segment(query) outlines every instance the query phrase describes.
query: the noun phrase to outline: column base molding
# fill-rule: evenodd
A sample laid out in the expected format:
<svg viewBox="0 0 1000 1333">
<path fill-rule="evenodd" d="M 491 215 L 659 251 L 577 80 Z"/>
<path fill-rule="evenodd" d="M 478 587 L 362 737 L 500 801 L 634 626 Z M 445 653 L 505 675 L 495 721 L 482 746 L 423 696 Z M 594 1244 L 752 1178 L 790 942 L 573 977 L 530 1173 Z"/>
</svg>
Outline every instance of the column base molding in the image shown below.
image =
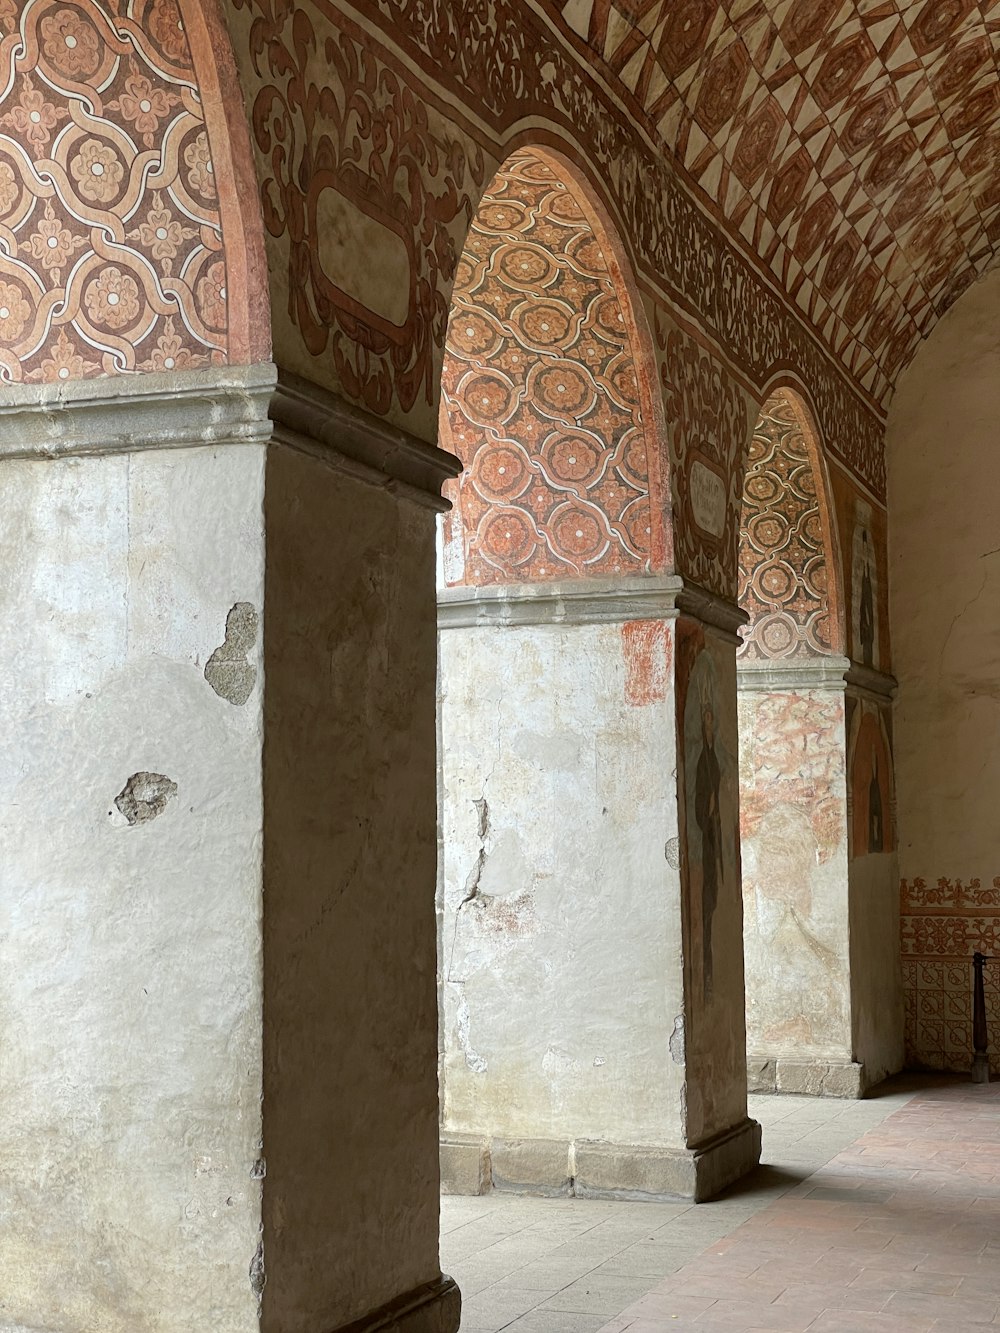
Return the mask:
<svg viewBox="0 0 1000 1333">
<path fill-rule="evenodd" d="M 872 1077 L 864 1064 L 848 1061 L 825 1060 L 821 1058 L 798 1060 L 752 1053 L 748 1058 L 748 1091 L 756 1094 L 767 1093 L 790 1094 L 860 1100 L 881 1076 Z"/>
<path fill-rule="evenodd" d="M 683 1199 L 700 1202 L 710 1199 L 759 1165 L 762 1133 L 759 1123 L 749 1119 L 697 1146 L 682 1149 L 587 1140 L 499 1139 L 482 1136 L 445 1134 L 441 1142 L 442 1187 L 445 1193 L 479 1195 L 496 1190 L 553 1197 L 609 1198 L 636 1201 L 662 1201 Z"/>
<path fill-rule="evenodd" d="M 452 1278 L 442 1275 L 437 1281 L 425 1284 L 395 1299 L 368 1315 L 347 1325 L 340 1326 L 330 1333 L 458 1333 L 461 1315 L 461 1296 L 458 1286 Z"/>
</svg>

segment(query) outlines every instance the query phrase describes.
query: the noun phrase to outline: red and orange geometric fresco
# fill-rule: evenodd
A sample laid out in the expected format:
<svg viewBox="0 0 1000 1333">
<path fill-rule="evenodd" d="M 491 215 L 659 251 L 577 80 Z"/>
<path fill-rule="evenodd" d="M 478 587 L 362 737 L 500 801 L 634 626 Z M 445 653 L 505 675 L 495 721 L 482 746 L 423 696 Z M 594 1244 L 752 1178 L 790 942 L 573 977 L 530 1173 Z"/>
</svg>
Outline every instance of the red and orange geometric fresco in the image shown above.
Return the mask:
<svg viewBox="0 0 1000 1333">
<path fill-rule="evenodd" d="M 831 654 L 838 642 L 836 571 L 827 506 L 823 499 L 821 479 L 817 477 L 815 454 L 803 428 L 798 409 L 782 390 L 765 403 L 752 437 L 744 483 L 739 562 L 739 604 L 750 616 L 739 653 L 743 661 L 785 659 Z"/>
<path fill-rule="evenodd" d="M 730 232 L 759 254 L 860 380 L 880 397 L 936 318 L 989 263 L 1000 241 L 1000 192 L 995 169 L 1000 146 L 1000 0 L 897 0 L 867 5 L 831 0 L 760 0 L 744 4 L 710 0 L 549 0 L 548 8 L 600 59 Z"/>
<path fill-rule="evenodd" d="M 124 372 L 192 369 L 226 359 L 229 302 L 217 179 L 185 25 L 174 0 L 25 0 L 0 0 L 0 380 L 57 381 Z"/>
<path fill-rule="evenodd" d="M 633 320 L 627 300 L 620 299 L 600 237 L 561 173 L 539 154 L 523 152 L 509 158 L 480 203 L 458 267 L 442 382 L 442 422 L 447 443 L 466 467 L 452 489 L 455 507 L 449 526 L 449 545 L 454 553 L 448 581 L 481 584 L 643 573 L 663 562 L 658 517 L 653 508 L 641 380 L 635 361 Z"/>
</svg>

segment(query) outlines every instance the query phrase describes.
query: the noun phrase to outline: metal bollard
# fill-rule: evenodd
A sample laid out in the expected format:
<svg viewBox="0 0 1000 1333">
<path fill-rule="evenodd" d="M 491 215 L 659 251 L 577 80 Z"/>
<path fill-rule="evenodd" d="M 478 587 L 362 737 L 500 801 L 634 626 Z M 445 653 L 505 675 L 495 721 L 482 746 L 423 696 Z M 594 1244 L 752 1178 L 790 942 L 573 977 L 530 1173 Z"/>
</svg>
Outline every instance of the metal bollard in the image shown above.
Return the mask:
<svg viewBox="0 0 1000 1333">
<path fill-rule="evenodd" d="M 992 957 L 976 951 L 973 956 L 974 980 L 973 1007 L 973 1042 L 974 1052 L 971 1070 L 972 1081 L 976 1083 L 988 1083 L 990 1079 L 989 1059 L 987 1054 L 988 1040 L 986 1017 L 984 982 L 984 966 L 986 961 L 991 961 Z"/>
</svg>

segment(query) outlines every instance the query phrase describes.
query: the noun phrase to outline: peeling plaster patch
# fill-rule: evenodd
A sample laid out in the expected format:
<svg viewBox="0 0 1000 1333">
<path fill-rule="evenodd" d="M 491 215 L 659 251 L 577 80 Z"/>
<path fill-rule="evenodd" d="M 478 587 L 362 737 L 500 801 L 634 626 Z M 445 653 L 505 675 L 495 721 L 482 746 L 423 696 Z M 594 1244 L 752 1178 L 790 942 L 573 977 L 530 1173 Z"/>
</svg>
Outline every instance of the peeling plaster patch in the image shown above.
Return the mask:
<svg viewBox="0 0 1000 1333">
<path fill-rule="evenodd" d="M 665 847 L 665 858 L 668 864 L 671 868 L 676 870 L 680 868 L 680 847 L 679 838 L 673 837 L 666 842 Z"/>
<path fill-rule="evenodd" d="M 244 705 L 248 701 L 257 677 L 257 668 L 246 659 L 256 644 L 259 622 L 257 611 L 249 602 L 237 602 L 227 614 L 224 643 L 211 654 L 204 669 L 205 678 L 218 696 L 235 705 Z"/>
<path fill-rule="evenodd" d="M 603 1067 L 606 1063 L 606 1057 L 602 1056 L 596 1056 L 593 1063 L 595 1068 Z"/>
<path fill-rule="evenodd" d="M 142 771 L 131 776 L 115 800 L 115 805 L 131 826 L 151 821 L 163 813 L 168 803 L 177 793 L 177 784 L 164 775 Z"/>
<path fill-rule="evenodd" d="M 266 1282 L 266 1277 L 263 1252 L 263 1241 L 261 1240 L 251 1261 L 249 1271 L 250 1285 L 255 1295 L 261 1299 Z"/>
<path fill-rule="evenodd" d="M 478 819 L 478 836 L 483 842 L 488 837 L 490 824 L 490 815 L 488 803 L 485 796 L 474 800 L 474 805 L 477 811 Z"/>
<path fill-rule="evenodd" d="M 683 1015 L 679 1015 L 674 1018 L 673 1030 L 668 1043 L 672 1060 L 679 1065 L 683 1065 L 685 1061 L 685 1032 Z"/>
<path fill-rule="evenodd" d="M 467 997 L 463 994 L 458 1004 L 457 1015 L 457 1033 L 459 1047 L 464 1055 L 467 1066 L 473 1073 L 485 1073 L 488 1067 L 486 1059 L 478 1054 L 472 1047 L 470 1039 L 471 1017 Z"/>
</svg>

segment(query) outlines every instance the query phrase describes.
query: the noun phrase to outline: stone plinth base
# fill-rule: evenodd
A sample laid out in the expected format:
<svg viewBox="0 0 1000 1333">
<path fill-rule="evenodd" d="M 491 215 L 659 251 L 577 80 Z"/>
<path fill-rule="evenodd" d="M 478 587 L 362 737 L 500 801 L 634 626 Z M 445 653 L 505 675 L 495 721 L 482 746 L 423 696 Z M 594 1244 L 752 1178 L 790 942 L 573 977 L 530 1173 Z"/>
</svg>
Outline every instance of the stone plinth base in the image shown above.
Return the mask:
<svg viewBox="0 0 1000 1333">
<path fill-rule="evenodd" d="M 659 1201 L 681 1198 L 699 1202 L 709 1200 L 759 1164 L 762 1132 L 757 1122 L 748 1120 L 699 1146 L 683 1149 L 582 1140 L 566 1141 L 539 1139 L 508 1140 L 469 1135 L 445 1135 L 441 1144 L 442 1187 L 445 1193 L 479 1195 L 494 1189 L 534 1195 Z"/>
<path fill-rule="evenodd" d="M 817 1059 L 797 1061 L 780 1057 L 749 1055 L 748 1060 L 748 1091 L 752 1093 L 778 1093 L 860 1100 L 877 1080 L 871 1077 L 863 1064 L 846 1061 L 828 1061 Z"/>
<path fill-rule="evenodd" d="M 335 1333 L 458 1333 L 461 1315 L 461 1297 L 459 1289 L 452 1278 L 442 1275 L 438 1281 L 426 1284 L 394 1300 L 368 1316 L 340 1328 Z"/>
<path fill-rule="evenodd" d="M 990 1068 L 988 1056 L 985 1054 L 976 1054 L 971 1065 L 971 1078 L 974 1083 L 985 1084 L 990 1082 Z"/>
</svg>

